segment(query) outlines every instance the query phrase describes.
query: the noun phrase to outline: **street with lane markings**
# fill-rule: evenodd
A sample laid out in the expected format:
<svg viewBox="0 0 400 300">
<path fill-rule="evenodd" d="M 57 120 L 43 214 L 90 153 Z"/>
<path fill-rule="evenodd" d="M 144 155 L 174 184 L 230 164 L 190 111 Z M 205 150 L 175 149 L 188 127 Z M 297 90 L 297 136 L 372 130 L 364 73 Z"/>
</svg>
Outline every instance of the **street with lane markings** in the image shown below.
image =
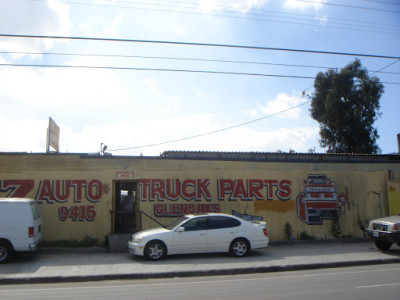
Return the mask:
<svg viewBox="0 0 400 300">
<path fill-rule="evenodd" d="M 216 276 L 163 279 L 103 281 L 78 283 L 48 284 L 28 284 L 0 285 L 0 299 L 16 300 L 21 299 L 147 299 L 165 299 L 169 300 L 192 299 L 305 299 L 322 299 L 326 300 L 333 299 L 399 299 L 400 291 L 400 264 L 392 264 L 357 267 L 337 268 L 299 271 L 277 272 L 227 276 Z"/>
</svg>

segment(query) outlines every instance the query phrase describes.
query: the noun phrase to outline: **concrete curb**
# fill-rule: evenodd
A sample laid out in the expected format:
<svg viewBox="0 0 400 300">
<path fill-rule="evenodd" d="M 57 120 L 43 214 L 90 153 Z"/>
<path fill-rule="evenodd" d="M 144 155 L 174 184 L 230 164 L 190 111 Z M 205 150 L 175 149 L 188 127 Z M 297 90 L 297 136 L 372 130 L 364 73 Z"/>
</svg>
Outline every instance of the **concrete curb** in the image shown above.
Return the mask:
<svg viewBox="0 0 400 300">
<path fill-rule="evenodd" d="M 72 254 L 79 254 L 102 253 L 111 253 L 110 249 L 104 247 L 96 246 L 91 247 L 42 247 L 37 250 L 37 254 L 63 254 L 67 253 Z M 350 238 L 346 239 L 337 239 L 315 240 L 306 240 L 274 241 L 270 241 L 269 246 L 295 245 L 305 245 L 309 244 L 312 245 L 335 244 L 339 243 L 343 244 L 350 243 L 358 243 L 371 242 L 371 238 Z M 122 252 L 128 252 L 127 251 Z"/>
<path fill-rule="evenodd" d="M 395 258 L 393 259 L 378 259 L 358 261 L 337 262 L 327 263 L 320 263 L 302 264 L 279 266 L 265 266 L 246 268 L 221 269 L 198 271 L 180 271 L 153 273 L 112 274 L 102 274 L 86 276 L 58 276 L 23 278 L 6 278 L 0 279 L 0 285 L 15 284 L 26 284 L 49 283 L 64 283 L 97 281 L 108 280 L 128 280 L 151 279 L 182 277 L 220 276 L 223 275 L 234 275 L 258 273 L 265 273 L 291 271 L 310 270 L 314 269 L 333 268 L 356 266 L 377 265 L 397 263 L 400 263 L 400 258 Z"/>
<path fill-rule="evenodd" d="M 63 254 L 67 253 L 72 254 L 84 254 L 105 253 L 109 253 L 109 249 L 102 247 L 48 247 L 44 248 L 39 248 L 36 253 L 39 254 Z"/>
<path fill-rule="evenodd" d="M 292 240 L 274 241 L 270 241 L 269 245 L 271 246 L 292 245 L 308 245 L 306 244 L 314 245 L 335 244 L 359 243 L 363 243 L 372 242 L 371 238 L 344 238 L 342 239 L 336 239 L 314 240 Z"/>
</svg>

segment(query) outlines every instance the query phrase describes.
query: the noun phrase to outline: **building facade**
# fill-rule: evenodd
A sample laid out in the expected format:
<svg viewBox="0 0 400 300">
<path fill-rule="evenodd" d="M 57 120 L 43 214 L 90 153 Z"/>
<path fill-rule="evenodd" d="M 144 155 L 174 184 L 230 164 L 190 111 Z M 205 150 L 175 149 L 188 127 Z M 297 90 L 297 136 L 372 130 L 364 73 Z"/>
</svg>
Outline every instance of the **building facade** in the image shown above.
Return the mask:
<svg viewBox="0 0 400 300">
<path fill-rule="evenodd" d="M 183 214 L 195 213 L 220 212 L 236 215 L 249 220 L 263 220 L 267 222 L 268 233 L 271 240 L 300 239 L 308 238 L 327 239 L 338 237 L 363 237 L 363 229 L 371 219 L 400 213 L 400 155 L 335 155 L 313 154 L 256 153 L 165 152 L 159 157 L 104 156 L 83 154 L 46 154 L 0 153 L 0 197 L 27 197 L 36 199 L 40 202 L 43 222 L 43 238 L 47 241 L 58 241 L 62 240 L 81 241 L 88 238 L 102 242 L 111 234 L 126 233 L 168 224 Z M 128 193 L 132 194 L 136 204 L 126 209 L 126 201 Z"/>
</svg>

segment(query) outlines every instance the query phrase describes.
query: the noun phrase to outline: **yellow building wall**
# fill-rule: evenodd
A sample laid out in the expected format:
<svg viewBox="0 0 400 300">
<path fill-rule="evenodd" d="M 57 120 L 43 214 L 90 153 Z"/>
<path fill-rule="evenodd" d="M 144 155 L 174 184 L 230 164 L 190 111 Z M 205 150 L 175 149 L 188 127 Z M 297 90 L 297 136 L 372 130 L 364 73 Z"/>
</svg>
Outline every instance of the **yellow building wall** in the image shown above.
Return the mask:
<svg viewBox="0 0 400 300">
<path fill-rule="evenodd" d="M 332 238 L 332 219 L 322 219 L 321 224 L 311 225 L 300 219 L 297 212 L 296 198 L 305 190 L 303 182 L 311 174 L 324 174 L 332 180 L 337 190 L 337 194 L 347 194 L 347 203 L 339 216 L 339 223 L 344 236 L 363 237 L 360 226 L 366 227 L 371 219 L 380 217 L 379 201 L 373 191 L 382 193 L 382 203 L 383 213 L 387 215 L 387 194 L 385 190 L 387 180 L 387 171 L 363 171 L 363 166 L 347 166 L 343 164 L 339 170 L 328 170 L 337 167 L 330 164 L 324 166 L 316 164 L 274 163 L 219 162 L 218 162 L 191 161 L 186 163 L 186 168 L 176 166 L 179 170 L 162 171 L 158 170 L 144 172 L 139 177 L 143 178 L 164 179 L 179 179 L 183 181 L 188 178 L 209 179 L 208 189 L 212 200 L 190 201 L 179 200 L 175 202 L 164 199 L 163 201 L 145 199 L 141 199 L 141 209 L 150 212 L 155 210 L 155 205 L 162 203 L 167 211 L 172 210 L 171 205 L 183 203 L 193 203 L 200 204 L 215 203 L 219 205 L 219 211 L 230 214 L 234 211 L 256 217 L 260 217 L 267 222 L 269 235 L 272 240 L 285 240 L 284 226 L 288 222 L 294 231 L 294 238 L 299 239 L 304 231 L 309 236 L 321 239 Z M 223 179 L 245 182 L 250 179 L 269 181 L 272 187 L 272 195 L 268 195 L 267 187 L 262 189 L 263 198 L 259 200 L 252 197 L 250 200 L 239 197 L 229 200 L 229 192 L 223 200 L 219 200 L 217 181 Z M 274 183 L 289 182 L 289 197 L 282 199 L 277 194 L 278 187 Z M 145 217 L 142 222 L 144 228 L 155 226 L 154 222 Z M 159 221 L 165 225 L 173 221 L 168 217 L 158 217 Z M 173 165 L 160 169 L 167 169 Z M 165 162 L 172 164 L 176 162 Z M 360 172 L 356 168 L 361 168 Z"/>
<path fill-rule="evenodd" d="M 392 181 L 388 182 L 388 188 L 389 208 L 389 214 L 390 216 L 395 215 L 399 215 L 400 213 L 400 181 Z"/>
<path fill-rule="evenodd" d="M 286 240 L 285 225 L 289 222 L 293 231 L 293 238 L 300 239 L 306 235 L 319 239 L 333 239 L 332 227 L 336 216 L 341 232 L 340 236 L 363 237 L 363 231 L 359 228 L 367 226 L 369 220 L 389 214 L 389 200 L 392 213 L 394 200 L 399 198 L 400 183 L 389 182 L 388 169 L 400 169 L 399 164 L 377 163 L 316 163 L 185 160 L 157 158 L 105 157 L 94 157 L 75 155 L 8 155 L 0 155 L 0 197 L 30 197 L 40 201 L 43 220 L 43 238 L 48 241 L 96 239 L 102 241 L 113 231 L 112 216 L 110 211 L 114 210 L 114 183 L 120 181 L 138 181 L 137 208 L 164 224 L 169 224 L 184 212 L 201 212 L 212 211 L 232 214 L 236 213 L 251 219 L 261 219 L 267 222 L 268 234 L 272 240 Z M 142 215 L 138 219 L 138 226 L 143 229 L 160 226 L 149 217 Z"/>
</svg>

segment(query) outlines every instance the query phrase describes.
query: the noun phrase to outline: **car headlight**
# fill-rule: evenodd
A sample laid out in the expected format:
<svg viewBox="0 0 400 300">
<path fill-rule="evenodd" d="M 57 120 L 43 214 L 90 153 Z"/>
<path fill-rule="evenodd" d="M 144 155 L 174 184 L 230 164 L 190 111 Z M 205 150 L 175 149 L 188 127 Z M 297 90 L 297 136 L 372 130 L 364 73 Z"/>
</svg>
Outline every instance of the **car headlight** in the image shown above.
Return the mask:
<svg viewBox="0 0 400 300">
<path fill-rule="evenodd" d="M 400 231 L 400 224 L 398 223 L 392 225 L 392 230 L 390 231 L 395 232 L 396 232 Z"/>
<path fill-rule="evenodd" d="M 132 242 L 133 241 L 134 243 L 138 243 L 140 242 L 145 238 L 142 236 L 133 236 Z"/>
<path fill-rule="evenodd" d="M 373 228 L 373 223 L 374 222 L 370 221 L 368 227 L 368 229 L 372 230 Z"/>
</svg>

